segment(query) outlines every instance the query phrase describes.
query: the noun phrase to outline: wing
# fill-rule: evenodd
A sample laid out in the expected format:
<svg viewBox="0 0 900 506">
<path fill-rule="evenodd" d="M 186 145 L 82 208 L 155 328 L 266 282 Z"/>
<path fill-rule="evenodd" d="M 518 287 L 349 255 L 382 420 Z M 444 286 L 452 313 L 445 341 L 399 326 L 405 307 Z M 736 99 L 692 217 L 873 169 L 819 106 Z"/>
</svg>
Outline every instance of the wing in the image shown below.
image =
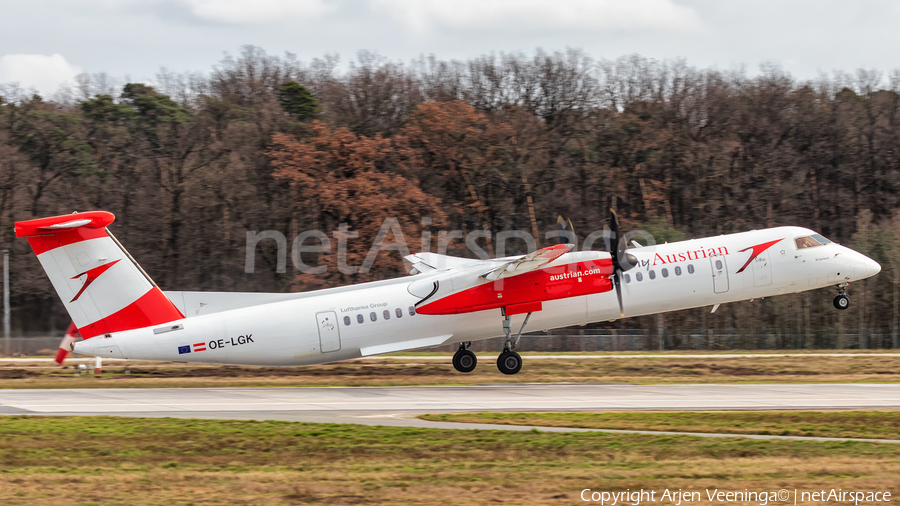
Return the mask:
<svg viewBox="0 0 900 506">
<path fill-rule="evenodd" d="M 558 244 L 528 254 L 500 265 L 494 268 L 481 276 L 488 280 L 494 280 L 517 275 L 527 272 L 537 270 L 561 256 L 574 248 L 575 244 Z"/>
<path fill-rule="evenodd" d="M 411 274 L 425 273 L 458 268 L 476 265 L 485 262 L 484 260 L 461 258 L 427 252 L 422 252 L 406 256 L 403 258 L 412 264 Z"/>
</svg>

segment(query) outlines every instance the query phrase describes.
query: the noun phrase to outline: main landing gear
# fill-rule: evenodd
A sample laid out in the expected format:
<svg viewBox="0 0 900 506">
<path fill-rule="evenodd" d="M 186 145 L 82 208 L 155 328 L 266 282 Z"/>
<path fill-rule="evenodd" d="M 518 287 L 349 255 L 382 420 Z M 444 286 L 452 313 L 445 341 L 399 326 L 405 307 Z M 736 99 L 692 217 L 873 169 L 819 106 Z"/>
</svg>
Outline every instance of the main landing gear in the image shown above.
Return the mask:
<svg viewBox="0 0 900 506">
<path fill-rule="evenodd" d="M 503 323 L 503 331 L 506 336 L 506 340 L 503 351 L 498 358 L 497 362 L 497 366 L 500 372 L 504 374 L 511 375 L 518 373 L 522 367 L 522 358 L 518 353 L 514 351 L 529 320 L 531 313 L 528 313 L 514 341 L 511 337 L 511 320 L 509 316 L 505 316 Z M 462 342 L 455 354 L 452 361 L 454 368 L 458 371 L 464 373 L 472 372 L 476 367 L 477 363 L 477 359 L 474 353 L 468 349 L 471 345 L 471 342 Z"/>
<path fill-rule="evenodd" d="M 834 298 L 833 302 L 834 308 L 841 310 L 845 310 L 849 307 L 850 303 L 849 297 L 847 295 L 845 290 L 848 285 L 846 282 L 841 284 L 837 286 L 839 294 Z"/>
<path fill-rule="evenodd" d="M 453 365 L 456 370 L 463 373 L 467 373 L 471 372 L 476 368 L 477 362 L 476 355 L 467 348 L 471 346 L 471 342 L 460 343 L 459 348 L 452 358 Z"/>
<path fill-rule="evenodd" d="M 522 358 L 516 351 L 506 350 L 500 354 L 497 360 L 497 366 L 500 372 L 507 375 L 512 375 L 517 373 L 521 370 L 522 364 Z"/>
<path fill-rule="evenodd" d="M 503 330 L 506 337 L 506 341 L 502 352 L 498 358 L 497 362 L 497 366 L 500 372 L 507 375 L 512 375 L 517 373 L 521 370 L 523 363 L 520 355 L 514 351 L 518 343 L 532 313 L 528 312 L 524 321 L 514 341 L 511 338 L 511 317 L 505 314 L 503 324 Z"/>
</svg>

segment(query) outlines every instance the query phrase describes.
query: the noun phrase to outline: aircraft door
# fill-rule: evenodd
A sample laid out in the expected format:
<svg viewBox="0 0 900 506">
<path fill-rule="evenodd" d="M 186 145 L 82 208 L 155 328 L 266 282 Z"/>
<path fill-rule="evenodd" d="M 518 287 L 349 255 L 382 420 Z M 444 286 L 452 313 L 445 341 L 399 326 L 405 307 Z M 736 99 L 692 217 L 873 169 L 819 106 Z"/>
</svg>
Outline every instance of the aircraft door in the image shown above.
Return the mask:
<svg viewBox="0 0 900 506">
<path fill-rule="evenodd" d="M 320 348 L 322 352 L 328 352 L 339 351 L 341 347 L 339 327 L 337 317 L 334 311 L 317 312 L 316 317 L 320 343 Z"/>
<path fill-rule="evenodd" d="M 726 261 L 724 256 L 715 256 L 710 258 L 711 265 L 713 274 L 714 290 L 715 293 L 723 293 L 727 292 L 729 288 L 729 284 Z"/>
</svg>

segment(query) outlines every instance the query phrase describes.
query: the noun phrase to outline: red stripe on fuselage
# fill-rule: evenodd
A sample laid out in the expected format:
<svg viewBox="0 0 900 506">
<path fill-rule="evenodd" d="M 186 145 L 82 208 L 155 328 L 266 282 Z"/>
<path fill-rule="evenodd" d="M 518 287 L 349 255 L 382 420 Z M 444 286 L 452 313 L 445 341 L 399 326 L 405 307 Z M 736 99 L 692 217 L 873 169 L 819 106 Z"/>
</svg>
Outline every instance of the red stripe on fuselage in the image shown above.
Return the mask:
<svg viewBox="0 0 900 506">
<path fill-rule="evenodd" d="M 422 314 L 455 314 L 466 313 L 537 301 L 546 301 L 605 292 L 612 290 L 612 284 L 609 278 L 613 271 L 611 258 L 592 261 L 573 263 L 530 272 L 484 283 L 446 296 L 416 308 L 416 312 Z"/>
<path fill-rule="evenodd" d="M 154 286 L 136 301 L 115 313 L 100 320 L 78 329 L 83 338 L 87 339 L 97 335 L 163 324 L 185 318 L 182 314 L 162 292 L 159 288 Z"/>
</svg>

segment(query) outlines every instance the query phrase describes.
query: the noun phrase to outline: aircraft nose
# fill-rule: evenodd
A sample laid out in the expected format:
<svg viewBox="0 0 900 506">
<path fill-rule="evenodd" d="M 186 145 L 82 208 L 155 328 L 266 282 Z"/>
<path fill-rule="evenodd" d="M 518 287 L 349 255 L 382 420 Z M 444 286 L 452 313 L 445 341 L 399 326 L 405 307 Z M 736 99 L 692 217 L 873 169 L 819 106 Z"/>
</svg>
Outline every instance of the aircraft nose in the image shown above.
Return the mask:
<svg viewBox="0 0 900 506">
<path fill-rule="evenodd" d="M 881 265 L 874 260 L 860 253 L 856 253 L 853 258 L 854 277 L 858 279 L 864 279 L 878 274 L 881 270 Z"/>
<path fill-rule="evenodd" d="M 881 270 L 881 265 L 877 262 L 870 258 L 865 257 L 866 261 L 866 266 L 867 274 L 874 275 L 878 274 Z"/>
<path fill-rule="evenodd" d="M 881 266 L 878 262 L 859 252 L 847 248 L 843 250 L 843 255 L 842 269 L 846 269 L 847 273 L 851 276 L 852 280 L 859 280 L 868 278 L 876 275 L 881 272 Z"/>
</svg>

